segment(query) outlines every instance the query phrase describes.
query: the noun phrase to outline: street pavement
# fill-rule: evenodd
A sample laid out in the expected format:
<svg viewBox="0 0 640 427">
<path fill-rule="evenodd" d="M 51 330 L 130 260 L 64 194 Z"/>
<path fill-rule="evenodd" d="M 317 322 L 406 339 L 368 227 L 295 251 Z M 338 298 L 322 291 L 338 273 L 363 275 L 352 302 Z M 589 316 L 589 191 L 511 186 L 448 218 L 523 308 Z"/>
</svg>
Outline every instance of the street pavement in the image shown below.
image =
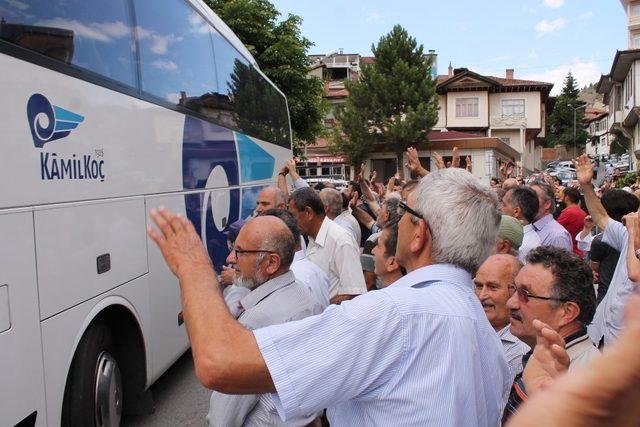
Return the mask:
<svg viewBox="0 0 640 427">
<path fill-rule="evenodd" d="M 191 352 L 187 351 L 151 388 L 155 405 L 155 412 L 148 415 L 127 416 L 123 417 L 121 425 L 127 427 L 147 427 L 206 426 L 206 417 L 209 407 L 209 399 L 211 391 L 204 388 L 199 382 L 195 374 Z"/>
</svg>

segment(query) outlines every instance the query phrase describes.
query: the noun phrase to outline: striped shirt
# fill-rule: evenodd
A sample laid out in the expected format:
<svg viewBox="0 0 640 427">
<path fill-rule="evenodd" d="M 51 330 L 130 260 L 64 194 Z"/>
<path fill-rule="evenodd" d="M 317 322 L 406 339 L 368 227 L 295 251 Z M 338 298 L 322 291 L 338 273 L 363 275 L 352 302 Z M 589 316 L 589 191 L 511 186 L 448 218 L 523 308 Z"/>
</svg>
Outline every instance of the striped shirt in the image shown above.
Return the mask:
<svg viewBox="0 0 640 427">
<path fill-rule="evenodd" d="M 510 374 L 509 383 L 512 383 L 517 374 L 521 373 L 523 369 L 522 362 L 522 358 L 526 353 L 530 351 L 530 347 L 526 344 L 514 336 L 510 331 L 510 325 L 507 325 L 497 333 L 502 343 L 506 359 L 509 366 Z"/>
<path fill-rule="evenodd" d="M 253 329 L 300 319 L 315 314 L 321 313 L 323 308 L 303 285 L 297 282 L 292 272 L 289 271 L 262 284 L 240 299 L 238 320 L 246 329 Z M 210 401 L 210 407 L 207 420 L 210 426 L 283 426 L 271 398 L 270 394 L 256 395 L 230 395 L 213 392 Z M 318 415 L 314 412 L 301 413 L 287 425 L 304 425 L 309 423 Z"/>
<path fill-rule="evenodd" d="M 474 291 L 470 273 L 451 265 L 437 264 L 415 270 L 384 289 L 362 295 L 338 306 L 332 305 L 320 315 L 281 325 L 255 330 L 254 334 L 277 391 L 272 397 L 279 414 L 284 420 L 324 408 L 332 426 L 426 426 L 477 426 L 497 425 L 509 385 L 509 372 L 498 336 L 490 325 Z"/>
<path fill-rule="evenodd" d="M 552 214 L 548 214 L 532 224 L 538 234 L 542 246 L 552 246 L 572 252 L 573 250 L 573 241 L 569 232 L 553 218 Z"/>
<path fill-rule="evenodd" d="M 624 308 L 628 297 L 635 290 L 635 283 L 629 279 L 627 267 L 628 233 L 625 226 L 611 218 L 606 226 L 602 239 L 603 243 L 607 244 L 620 253 L 614 273 L 604 298 L 597 307 L 592 323 L 588 328 L 590 338 L 597 346 L 604 337 L 604 346 L 609 346 L 614 342 L 624 326 Z"/>
</svg>

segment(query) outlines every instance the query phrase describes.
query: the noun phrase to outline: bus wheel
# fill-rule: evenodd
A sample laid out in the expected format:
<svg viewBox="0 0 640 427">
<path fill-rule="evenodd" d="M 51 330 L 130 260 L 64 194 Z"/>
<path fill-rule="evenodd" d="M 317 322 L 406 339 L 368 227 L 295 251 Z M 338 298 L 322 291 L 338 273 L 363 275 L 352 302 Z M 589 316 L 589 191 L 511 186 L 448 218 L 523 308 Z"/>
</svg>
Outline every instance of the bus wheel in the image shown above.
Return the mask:
<svg viewBox="0 0 640 427">
<path fill-rule="evenodd" d="M 115 344 L 111 331 L 103 322 L 98 320 L 87 329 L 75 353 L 66 386 L 63 407 L 61 425 L 66 426 L 118 426 L 122 415 L 123 389 L 120 373 L 116 357 Z"/>
</svg>

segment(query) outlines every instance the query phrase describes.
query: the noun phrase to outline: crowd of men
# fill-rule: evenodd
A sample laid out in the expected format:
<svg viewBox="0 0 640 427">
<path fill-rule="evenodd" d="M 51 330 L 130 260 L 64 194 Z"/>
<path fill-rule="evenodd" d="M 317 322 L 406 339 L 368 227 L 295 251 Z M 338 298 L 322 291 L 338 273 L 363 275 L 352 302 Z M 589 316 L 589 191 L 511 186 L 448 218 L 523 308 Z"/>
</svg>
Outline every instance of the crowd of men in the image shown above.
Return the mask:
<svg viewBox="0 0 640 427">
<path fill-rule="evenodd" d="M 364 167 L 346 189 L 339 190 L 329 183 L 311 186 L 297 174 L 294 160 L 286 162 L 278 177 L 278 185 L 261 189 L 253 217 L 230 225 L 227 233 L 230 252 L 222 271 L 215 271 L 194 227 L 183 217 L 161 208 L 150 213 L 157 227 L 148 229 L 180 283 L 185 317 L 198 379 L 213 391 L 207 421 L 214 426 L 398 425 L 527 425 L 542 419 L 554 425 L 597 425 L 639 422 L 636 379 L 640 379 L 640 297 L 634 284 L 640 279 L 640 230 L 638 224 L 639 199 L 631 192 L 609 188 L 600 191 L 593 186 L 593 168 L 586 155 L 576 159 L 579 187 L 565 187 L 545 175 L 512 178 L 510 169 L 501 167 L 501 176 L 486 186 L 472 175 L 470 158 L 462 169 L 456 149 L 449 165 L 436 154 L 437 171 L 429 172 L 420 163 L 416 149 L 408 149 L 406 166 L 414 179 L 402 180 L 398 175 L 378 184 L 374 172 L 366 179 Z"/>
</svg>

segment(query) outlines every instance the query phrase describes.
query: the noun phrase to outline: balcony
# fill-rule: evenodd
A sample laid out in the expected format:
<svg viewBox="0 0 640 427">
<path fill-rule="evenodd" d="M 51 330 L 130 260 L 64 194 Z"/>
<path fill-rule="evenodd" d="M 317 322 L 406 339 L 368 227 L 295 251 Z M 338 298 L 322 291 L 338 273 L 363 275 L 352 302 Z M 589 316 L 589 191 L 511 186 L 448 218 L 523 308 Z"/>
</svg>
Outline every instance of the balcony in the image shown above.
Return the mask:
<svg viewBox="0 0 640 427">
<path fill-rule="evenodd" d="M 503 116 L 503 115 L 491 117 L 490 122 L 490 128 L 526 128 L 527 121 L 525 115 L 521 114 L 516 114 L 512 115 Z"/>
<path fill-rule="evenodd" d="M 640 15 L 636 15 L 638 16 L 629 16 L 628 23 L 628 28 L 629 30 L 633 30 L 640 29 Z"/>
</svg>

